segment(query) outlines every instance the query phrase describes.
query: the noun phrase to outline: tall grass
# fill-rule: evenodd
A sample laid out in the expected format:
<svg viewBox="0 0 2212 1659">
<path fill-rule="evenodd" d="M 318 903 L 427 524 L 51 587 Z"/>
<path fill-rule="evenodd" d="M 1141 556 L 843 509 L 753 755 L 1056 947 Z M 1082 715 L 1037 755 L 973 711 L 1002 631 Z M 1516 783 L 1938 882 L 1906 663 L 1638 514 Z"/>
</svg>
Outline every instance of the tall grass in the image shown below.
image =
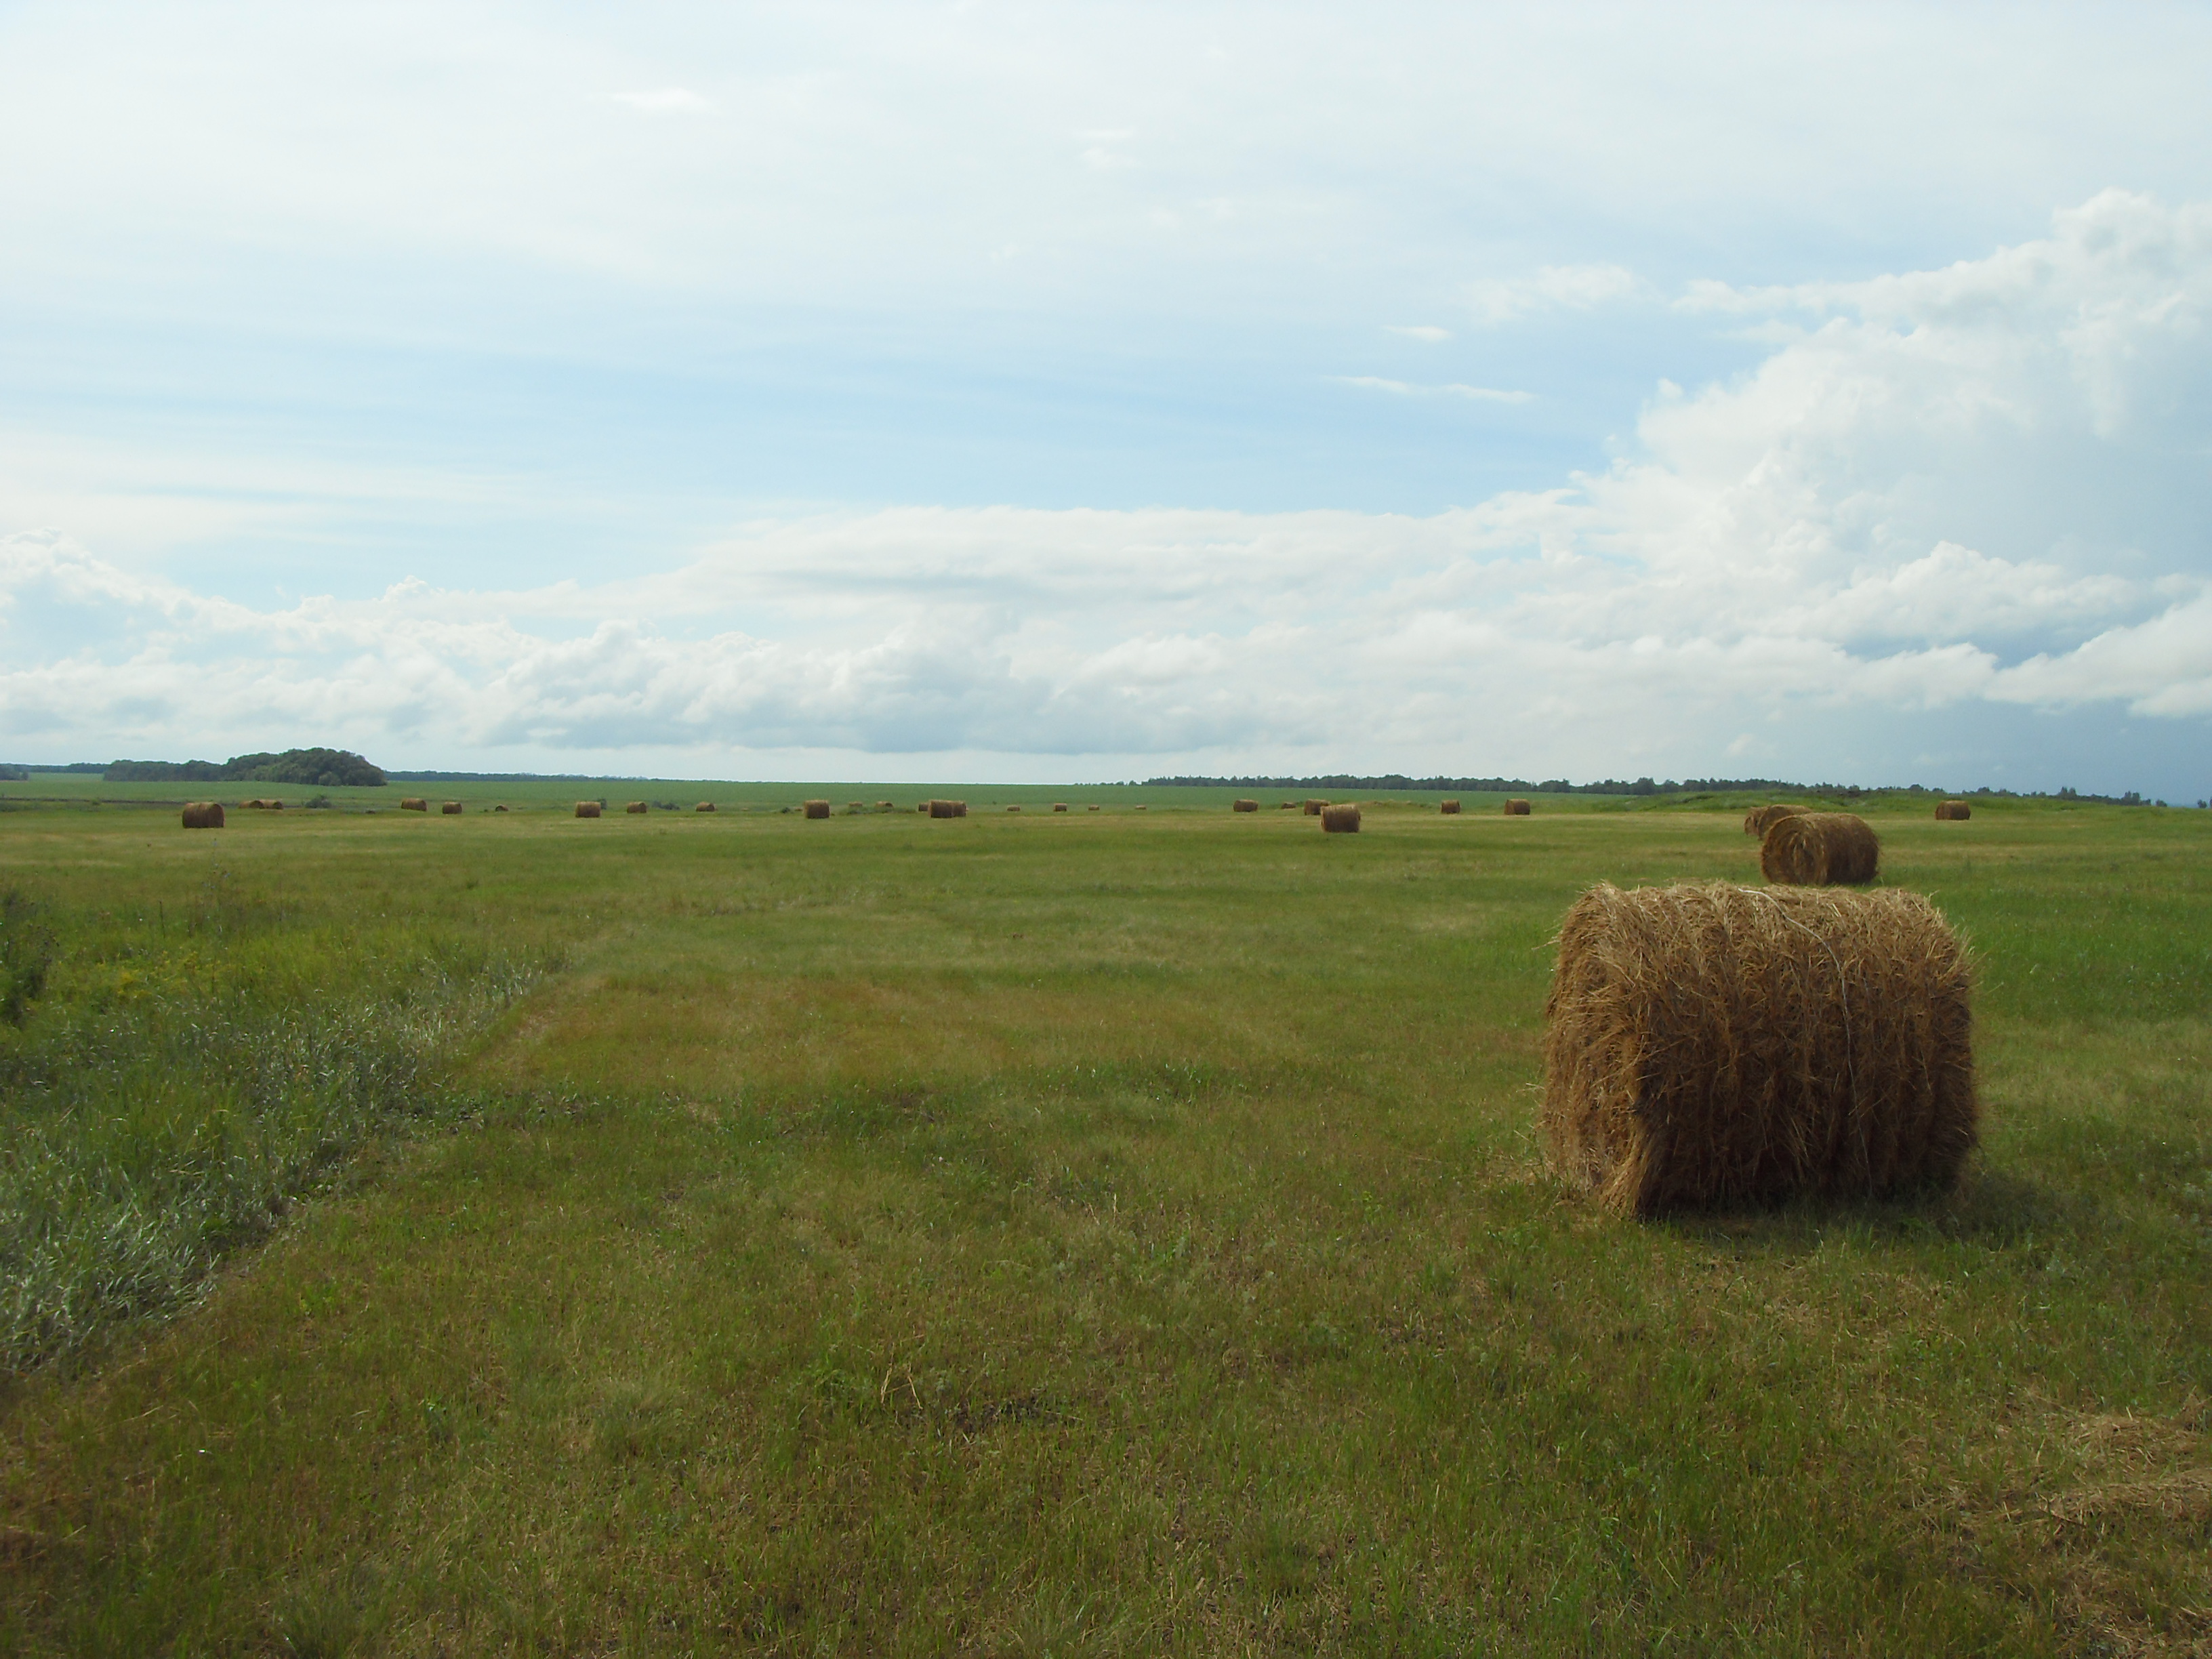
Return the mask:
<svg viewBox="0 0 2212 1659">
<path fill-rule="evenodd" d="M 152 934 L 118 931 L 91 913 L 61 916 L 12 892 L 0 906 L 0 948 L 15 1017 L 0 1028 L 0 1368 L 17 1372 L 82 1351 L 118 1322 L 185 1301 L 226 1253 L 264 1235 L 290 1203 L 386 1122 L 448 1109 L 441 1067 L 461 1042 L 533 980 L 538 965 L 475 945 L 386 935 L 371 946 L 207 905 Z"/>
</svg>

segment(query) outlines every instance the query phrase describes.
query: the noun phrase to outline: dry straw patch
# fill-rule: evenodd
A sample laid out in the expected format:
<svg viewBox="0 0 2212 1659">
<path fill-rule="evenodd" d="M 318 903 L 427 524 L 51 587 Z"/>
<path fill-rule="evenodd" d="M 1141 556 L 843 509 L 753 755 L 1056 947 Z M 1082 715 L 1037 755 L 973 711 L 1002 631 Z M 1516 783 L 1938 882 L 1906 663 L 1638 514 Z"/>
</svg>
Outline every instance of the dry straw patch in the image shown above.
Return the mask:
<svg viewBox="0 0 2212 1659">
<path fill-rule="evenodd" d="M 1799 806 L 1778 804 L 1771 804 L 1754 808 L 1747 813 L 1743 821 L 1744 833 L 1762 838 L 1771 824 L 1783 817 L 1805 814 L 1809 809 Z"/>
<path fill-rule="evenodd" d="M 1951 799 L 1940 802 L 1935 809 L 1935 817 L 1939 821 L 1966 821 L 1972 817 L 1970 804 L 1963 800 Z"/>
<path fill-rule="evenodd" d="M 1936 908 L 1918 894 L 1759 890 L 1710 882 L 1626 891 L 1602 884 L 1578 899 L 1561 925 L 1554 981 L 1547 1006 L 1546 1085 L 1540 1119 L 1553 1171 L 1620 1214 L 1648 1215 L 1677 1205 L 1778 1200 L 1796 1194 L 1878 1194 L 1952 1183 L 1978 1136 L 1972 1036 L 1967 951 Z"/>
<path fill-rule="evenodd" d="M 1764 834 L 1760 853 L 1762 874 L 1771 884 L 1802 886 L 1857 885 L 1873 882 L 1879 871 L 1879 840 L 1870 825 L 1854 814 L 1800 812 L 1776 819 Z"/>
<path fill-rule="evenodd" d="M 1357 833 L 1360 830 L 1361 808 L 1355 803 L 1327 805 L 1321 813 L 1322 827 L 1325 833 Z"/>
</svg>

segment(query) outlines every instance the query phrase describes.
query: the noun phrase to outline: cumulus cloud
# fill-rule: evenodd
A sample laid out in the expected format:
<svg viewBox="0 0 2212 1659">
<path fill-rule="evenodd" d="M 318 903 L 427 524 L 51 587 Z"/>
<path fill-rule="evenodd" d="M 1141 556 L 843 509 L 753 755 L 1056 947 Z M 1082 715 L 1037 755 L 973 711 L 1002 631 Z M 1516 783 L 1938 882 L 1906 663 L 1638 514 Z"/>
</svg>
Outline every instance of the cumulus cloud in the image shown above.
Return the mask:
<svg viewBox="0 0 2212 1659">
<path fill-rule="evenodd" d="M 496 592 L 404 581 L 373 598 L 254 607 L 129 569 L 54 532 L 0 540 L 0 721 L 51 749 L 180 750 L 272 742 L 277 731 L 371 749 L 494 757 L 625 749 L 1149 756 L 1424 755 L 1435 765 L 1611 769 L 1638 755 L 1681 756 L 1683 768 L 1771 751 L 1761 726 L 1782 710 L 2100 709 L 2191 733 L 2212 713 L 2212 547 L 2205 539 L 2212 211 L 2111 193 L 2058 217 L 2050 237 L 1961 265 L 1759 301 L 1785 331 L 1753 372 L 1690 394 L 1663 386 L 1642 416 L 1636 452 L 1606 471 L 1437 514 L 903 507 L 750 522 L 669 568 Z"/>
</svg>

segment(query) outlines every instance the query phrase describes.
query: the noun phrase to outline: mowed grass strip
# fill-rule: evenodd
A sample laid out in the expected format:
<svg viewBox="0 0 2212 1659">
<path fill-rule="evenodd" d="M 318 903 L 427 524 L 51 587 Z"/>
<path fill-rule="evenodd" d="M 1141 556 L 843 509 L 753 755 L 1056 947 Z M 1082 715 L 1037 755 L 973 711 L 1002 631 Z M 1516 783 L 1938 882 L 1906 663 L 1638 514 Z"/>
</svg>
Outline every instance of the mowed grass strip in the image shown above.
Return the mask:
<svg viewBox="0 0 2212 1659">
<path fill-rule="evenodd" d="M 1231 1651 L 2184 1652 L 2204 1638 L 2208 1476 L 2207 842 L 2193 816 L 1978 811 L 1968 826 L 1880 819 L 1887 881 L 1929 890 L 1979 950 L 1987 1149 L 1949 1200 L 1624 1224 L 1562 1199 L 1534 1158 L 1536 1051 L 1552 926 L 1586 884 L 1753 874 L 1737 813 L 1370 818 L 1359 837 L 1323 837 L 1307 818 L 638 819 L 623 825 L 471 818 L 459 852 L 382 819 L 223 833 L 231 882 L 307 905 L 377 903 L 414 928 L 560 950 L 570 968 L 500 1019 L 447 1086 L 477 1102 L 471 1127 L 393 1141 L 224 1276 L 200 1311 L 119 1344 L 97 1368 L 12 1385 L 0 1477 L 5 1641 L 18 1651 Z M 118 915 L 204 873 L 149 834 L 52 834 L 29 814 L 0 821 L 9 875 Z"/>
</svg>

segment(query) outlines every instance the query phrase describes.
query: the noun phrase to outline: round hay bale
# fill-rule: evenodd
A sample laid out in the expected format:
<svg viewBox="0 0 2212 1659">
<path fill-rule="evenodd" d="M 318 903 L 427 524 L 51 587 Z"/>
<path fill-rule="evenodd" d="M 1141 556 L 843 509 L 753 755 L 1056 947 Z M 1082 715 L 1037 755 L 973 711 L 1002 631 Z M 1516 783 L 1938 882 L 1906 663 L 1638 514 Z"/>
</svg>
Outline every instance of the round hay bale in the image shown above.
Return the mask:
<svg viewBox="0 0 2212 1659">
<path fill-rule="evenodd" d="M 625 814 L 635 815 L 644 815 L 649 811 L 649 805 L 647 801 L 639 800 L 626 803 L 624 809 Z"/>
<path fill-rule="evenodd" d="M 418 797 L 404 797 L 399 803 L 399 810 L 422 812 L 427 812 L 428 803 L 426 799 Z"/>
<path fill-rule="evenodd" d="M 1857 885 L 1873 882 L 1878 872 L 1879 841 L 1865 820 L 1849 813 L 1797 812 L 1775 819 L 1762 838 L 1760 854 L 1762 873 L 1771 884 L 1802 886 Z"/>
<path fill-rule="evenodd" d="M 1148 810 L 1146 805 L 1143 804 L 1139 804 L 1134 806 L 1133 810 L 1139 812 L 1142 812 Z"/>
<path fill-rule="evenodd" d="M 947 799 L 932 799 L 925 804 L 923 809 L 932 819 L 950 818 L 955 816 L 954 803 Z"/>
<path fill-rule="evenodd" d="M 441 815 L 452 816 L 463 814 L 464 810 L 463 804 L 457 800 L 447 800 L 442 803 L 441 809 Z"/>
<path fill-rule="evenodd" d="M 968 815 L 968 804 L 963 800 L 957 800 L 951 803 L 953 817 L 963 818 Z"/>
<path fill-rule="evenodd" d="M 507 812 L 509 809 L 503 804 L 497 804 L 490 810 L 495 813 L 503 814 Z"/>
<path fill-rule="evenodd" d="M 1097 804 L 1088 805 L 1086 811 L 1095 812 L 1101 811 L 1101 808 Z"/>
<path fill-rule="evenodd" d="M 1361 810 L 1356 803 L 1327 805 L 1320 814 L 1322 827 L 1325 833 L 1357 833 L 1360 830 Z"/>
<path fill-rule="evenodd" d="M 810 799 L 803 803 L 804 817 L 808 819 L 828 819 L 830 816 L 830 803 L 825 799 Z"/>
<path fill-rule="evenodd" d="M 875 808 L 879 812 L 889 812 L 895 810 L 894 803 L 889 800 L 881 800 L 875 803 Z"/>
<path fill-rule="evenodd" d="M 1237 813 L 1256 813 L 1259 810 L 1259 804 L 1256 799 L 1239 799 L 1233 802 L 1232 811 Z"/>
<path fill-rule="evenodd" d="M 1303 803 L 1303 812 L 1308 816 L 1320 816 L 1328 803 L 1321 799 L 1309 799 Z"/>
<path fill-rule="evenodd" d="M 1054 803 L 1051 809 L 1054 813 L 1060 814 L 1066 813 L 1069 810 L 1066 803 Z"/>
<path fill-rule="evenodd" d="M 265 810 L 281 811 L 284 810 L 284 803 L 281 799 L 274 798 L 269 798 L 264 800 Z"/>
<path fill-rule="evenodd" d="M 710 801 L 700 801 L 695 807 L 695 813 L 713 813 L 718 811 L 716 804 Z"/>
<path fill-rule="evenodd" d="M 1803 814 L 1810 809 L 1799 806 L 1777 804 L 1759 806 L 1747 812 L 1743 822 L 1745 833 L 1763 838 L 1767 830 L 1781 817 Z"/>
<path fill-rule="evenodd" d="M 1023 807 L 1019 805 L 1009 805 L 1004 809 L 1007 813 L 1018 814 L 1023 811 Z"/>
<path fill-rule="evenodd" d="M 1713 881 L 1627 890 L 1601 884 L 1576 901 L 1560 926 L 1554 979 L 1547 1006 L 1546 1084 L 1540 1119 L 1553 1172 L 1620 1214 L 1648 1215 L 1680 1205 L 1775 1200 L 1797 1194 L 1875 1194 L 1951 1183 L 1978 1138 L 1967 953 L 1939 911 L 1918 894 L 1753 889 Z"/>
<path fill-rule="evenodd" d="M 1290 800 L 1284 800 L 1279 804 L 1279 810 L 1297 810 L 1297 804 Z"/>
<path fill-rule="evenodd" d="M 188 829 L 225 828 L 225 811 L 221 803 L 211 801 L 186 803 L 181 811 L 182 827 Z"/>
<path fill-rule="evenodd" d="M 1503 814 L 1506 816 L 1528 816 L 1531 812 L 1531 805 L 1527 799 L 1516 798 L 1508 800 L 1504 804 Z"/>
<path fill-rule="evenodd" d="M 1971 807 L 1966 801 L 1955 799 L 1939 802 L 1935 810 L 1935 817 L 1940 821 L 1966 821 L 1972 817 Z"/>
<path fill-rule="evenodd" d="M 1445 800 L 1440 803 L 1440 812 L 1443 815 L 1460 815 L 1462 811 L 1462 804 L 1459 799 L 1455 799 Z"/>
<path fill-rule="evenodd" d="M 598 819 L 602 816 L 602 807 L 600 802 L 586 800 L 574 803 L 574 817 Z"/>
</svg>

